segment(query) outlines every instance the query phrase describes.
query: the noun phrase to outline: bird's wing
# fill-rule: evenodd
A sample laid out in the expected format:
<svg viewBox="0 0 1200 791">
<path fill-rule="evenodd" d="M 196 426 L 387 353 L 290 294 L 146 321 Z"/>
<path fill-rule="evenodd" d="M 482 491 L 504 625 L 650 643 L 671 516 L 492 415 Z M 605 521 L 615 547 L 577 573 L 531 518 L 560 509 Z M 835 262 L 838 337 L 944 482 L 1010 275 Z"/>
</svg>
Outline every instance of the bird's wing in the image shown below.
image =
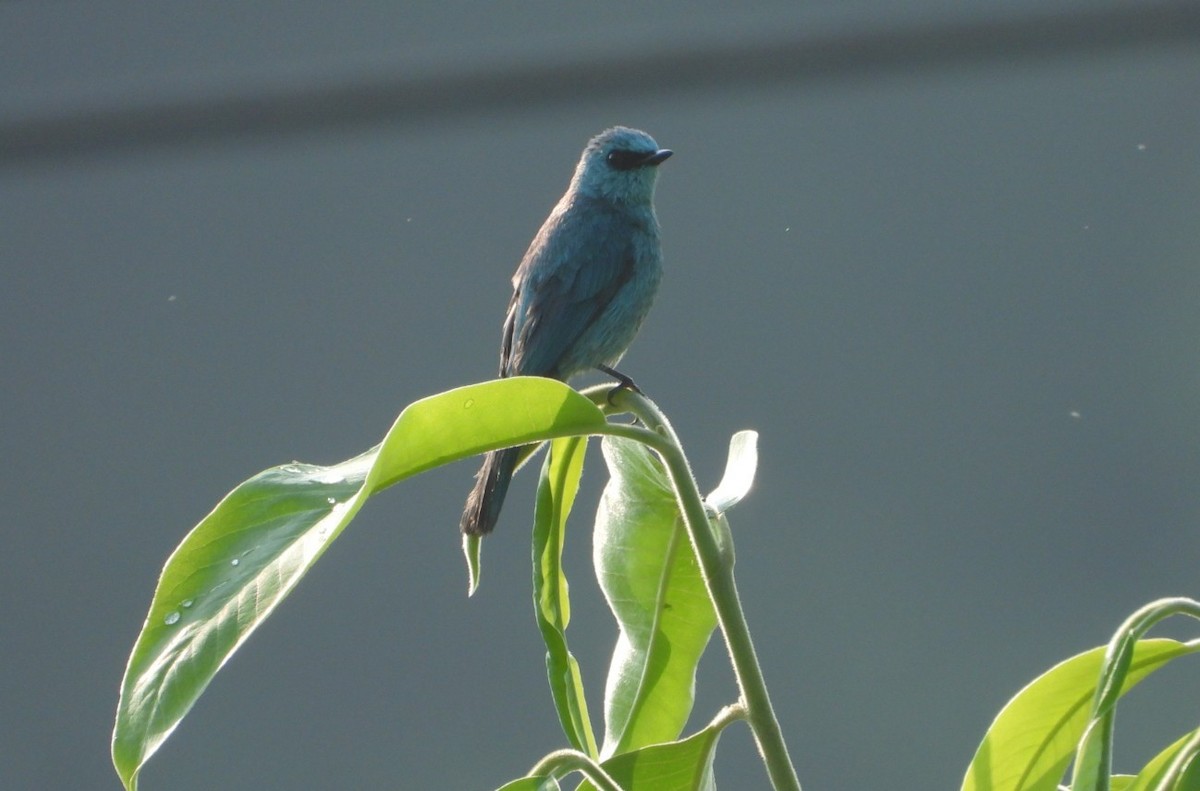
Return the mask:
<svg viewBox="0 0 1200 791">
<path fill-rule="evenodd" d="M 506 321 L 502 365 L 508 375 L 520 374 L 566 376 L 575 372 L 559 370 L 560 363 L 583 333 L 607 307 L 634 274 L 635 260 L 628 230 L 618 218 L 589 211 L 586 216 L 567 217 L 537 241 L 518 271 L 515 290 Z"/>
<path fill-rule="evenodd" d="M 499 376 L 504 377 L 512 374 L 512 359 L 513 339 L 515 332 L 516 318 L 520 295 L 520 288 L 515 288 L 509 304 L 502 330 L 502 343 L 500 357 Z"/>
</svg>

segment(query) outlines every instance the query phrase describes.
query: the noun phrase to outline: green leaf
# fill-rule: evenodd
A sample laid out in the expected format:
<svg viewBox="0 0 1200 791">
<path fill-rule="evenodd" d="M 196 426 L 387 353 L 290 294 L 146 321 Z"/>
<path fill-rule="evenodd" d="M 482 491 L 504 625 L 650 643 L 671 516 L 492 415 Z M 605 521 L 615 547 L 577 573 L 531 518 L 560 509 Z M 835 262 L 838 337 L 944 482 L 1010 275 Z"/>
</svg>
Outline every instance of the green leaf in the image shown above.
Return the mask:
<svg viewBox="0 0 1200 791">
<path fill-rule="evenodd" d="M 1179 753 L 1187 748 L 1200 731 L 1194 730 L 1182 736 L 1147 763 L 1124 791 L 1152 791 L 1157 788 Z M 1200 760 L 1193 759 L 1189 768 L 1185 771 L 1180 784 L 1172 791 L 1200 791 Z M 1115 783 L 1111 791 L 1117 791 Z"/>
<path fill-rule="evenodd" d="M 716 791 L 712 768 L 720 733 L 731 720 L 723 720 L 712 724 L 684 740 L 646 746 L 613 757 L 602 763 L 602 768 L 627 791 Z M 594 791 L 594 785 L 585 781 L 577 791 Z"/>
<path fill-rule="evenodd" d="M 134 788 L 138 769 L 172 731 L 226 660 L 287 594 L 363 503 L 362 485 L 377 454 L 373 451 L 333 467 L 293 464 L 266 470 L 235 489 L 192 531 L 169 558 L 161 576 L 145 624 L 132 652 L 123 682 L 112 748 L 114 764 L 127 787 Z"/>
<path fill-rule="evenodd" d="M 134 646 L 123 679 L 112 743 L 113 764 L 127 789 L 135 789 L 138 771 L 180 722 L 224 663 L 290 592 L 372 494 L 412 475 L 486 450 L 603 430 L 604 415 L 592 402 L 556 380 L 515 377 L 461 388 L 418 401 L 403 411 L 379 447 L 345 462 L 327 467 L 296 463 L 270 469 L 237 486 L 184 539 L 163 568 L 144 626 Z"/>
<path fill-rule="evenodd" d="M 681 521 L 674 493 L 660 462 L 639 442 L 607 436 L 601 446 L 611 474 L 598 510 L 593 558 L 601 587 L 621 630 L 607 679 L 605 704 L 606 734 L 601 756 L 614 756 L 649 744 L 674 740 L 685 725 L 693 703 L 695 670 L 716 625 L 716 617 Z"/>
<path fill-rule="evenodd" d="M 598 753 L 587 709 L 579 665 L 567 647 L 566 630 L 570 620 L 569 587 L 561 561 L 568 517 L 578 489 L 587 443 L 582 436 L 555 440 L 544 462 L 538 488 L 533 539 L 533 585 L 536 620 L 547 648 L 547 673 L 553 699 L 565 734 L 574 748 L 594 758 Z"/>
<path fill-rule="evenodd" d="M 478 535 L 464 535 L 462 541 L 463 550 L 468 572 L 468 596 L 473 596 L 478 589 L 481 579 L 481 567 L 482 537 Z"/>
<path fill-rule="evenodd" d="M 1090 717 L 1090 709 L 1107 649 L 1100 647 L 1063 661 L 1030 683 L 1008 702 L 995 719 L 981 743 L 968 769 L 962 785 L 963 791 L 1052 791 L 1057 788 Z M 1164 639 L 1141 640 L 1134 647 L 1130 663 L 1119 692 L 1123 695 L 1151 673 L 1178 657 L 1200 650 L 1200 646 Z"/>
<path fill-rule="evenodd" d="M 596 433 L 606 426 L 604 413 L 591 401 L 557 380 L 532 377 L 514 377 L 456 389 L 414 402 L 401 413 L 383 443 L 378 464 L 371 472 L 369 480 L 371 491 L 376 492 L 415 474 L 489 450 L 532 443 L 560 437 Z"/>
<path fill-rule="evenodd" d="M 754 480 L 757 464 L 757 432 L 750 430 L 742 430 L 732 436 L 724 475 L 718 487 L 705 497 L 705 503 L 714 515 L 721 515 L 742 500 L 749 492 Z"/>
</svg>

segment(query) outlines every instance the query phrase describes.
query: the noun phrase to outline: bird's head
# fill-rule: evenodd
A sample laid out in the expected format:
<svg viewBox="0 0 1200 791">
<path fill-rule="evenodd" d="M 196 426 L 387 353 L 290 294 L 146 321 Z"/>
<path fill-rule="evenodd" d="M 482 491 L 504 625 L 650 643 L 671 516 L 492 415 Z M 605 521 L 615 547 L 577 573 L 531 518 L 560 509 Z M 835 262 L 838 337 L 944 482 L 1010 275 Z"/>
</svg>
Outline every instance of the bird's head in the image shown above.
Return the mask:
<svg viewBox="0 0 1200 791">
<path fill-rule="evenodd" d="M 584 150 L 572 181 L 571 190 L 576 193 L 623 203 L 648 203 L 652 200 L 658 165 L 672 155 L 673 151 L 660 148 L 651 136 L 639 130 L 619 126 L 604 131 L 592 139 Z"/>
</svg>

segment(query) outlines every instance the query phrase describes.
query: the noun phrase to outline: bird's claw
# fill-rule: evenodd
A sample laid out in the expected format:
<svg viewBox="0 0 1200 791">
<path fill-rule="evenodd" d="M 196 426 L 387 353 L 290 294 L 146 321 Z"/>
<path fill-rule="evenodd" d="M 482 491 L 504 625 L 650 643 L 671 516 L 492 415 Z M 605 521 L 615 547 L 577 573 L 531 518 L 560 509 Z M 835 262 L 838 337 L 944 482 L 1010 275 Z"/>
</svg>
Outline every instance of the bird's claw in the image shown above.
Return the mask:
<svg viewBox="0 0 1200 791">
<path fill-rule="evenodd" d="M 598 365 L 597 369 L 617 380 L 618 384 L 613 388 L 609 392 L 606 399 L 610 406 L 617 406 L 614 402 L 614 397 L 624 390 L 628 390 L 638 394 L 643 394 L 632 378 L 622 373 L 607 365 Z"/>
</svg>

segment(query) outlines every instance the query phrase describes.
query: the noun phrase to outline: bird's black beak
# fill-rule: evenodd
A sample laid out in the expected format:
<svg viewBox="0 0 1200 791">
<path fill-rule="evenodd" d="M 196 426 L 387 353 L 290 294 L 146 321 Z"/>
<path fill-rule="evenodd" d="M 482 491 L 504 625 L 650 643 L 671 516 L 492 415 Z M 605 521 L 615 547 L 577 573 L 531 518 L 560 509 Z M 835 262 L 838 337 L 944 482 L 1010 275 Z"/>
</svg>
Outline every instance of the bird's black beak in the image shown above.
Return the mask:
<svg viewBox="0 0 1200 791">
<path fill-rule="evenodd" d="M 668 149 L 660 149 L 646 156 L 641 165 L 657 166 L 658 165 L 673 155 L 673 151 Z"/>
<path fill-rule="evenodd" d="M 647 153 L 643 153 L 631 150 L 618 150 L 610 151 L 607 156 L 607 161 L 610 166 L 617 170 L 625 171 L 643 167 L 656 166 L 665 160 L 673 154 L 672 150 L 662 149 Z"/>
</svg>

